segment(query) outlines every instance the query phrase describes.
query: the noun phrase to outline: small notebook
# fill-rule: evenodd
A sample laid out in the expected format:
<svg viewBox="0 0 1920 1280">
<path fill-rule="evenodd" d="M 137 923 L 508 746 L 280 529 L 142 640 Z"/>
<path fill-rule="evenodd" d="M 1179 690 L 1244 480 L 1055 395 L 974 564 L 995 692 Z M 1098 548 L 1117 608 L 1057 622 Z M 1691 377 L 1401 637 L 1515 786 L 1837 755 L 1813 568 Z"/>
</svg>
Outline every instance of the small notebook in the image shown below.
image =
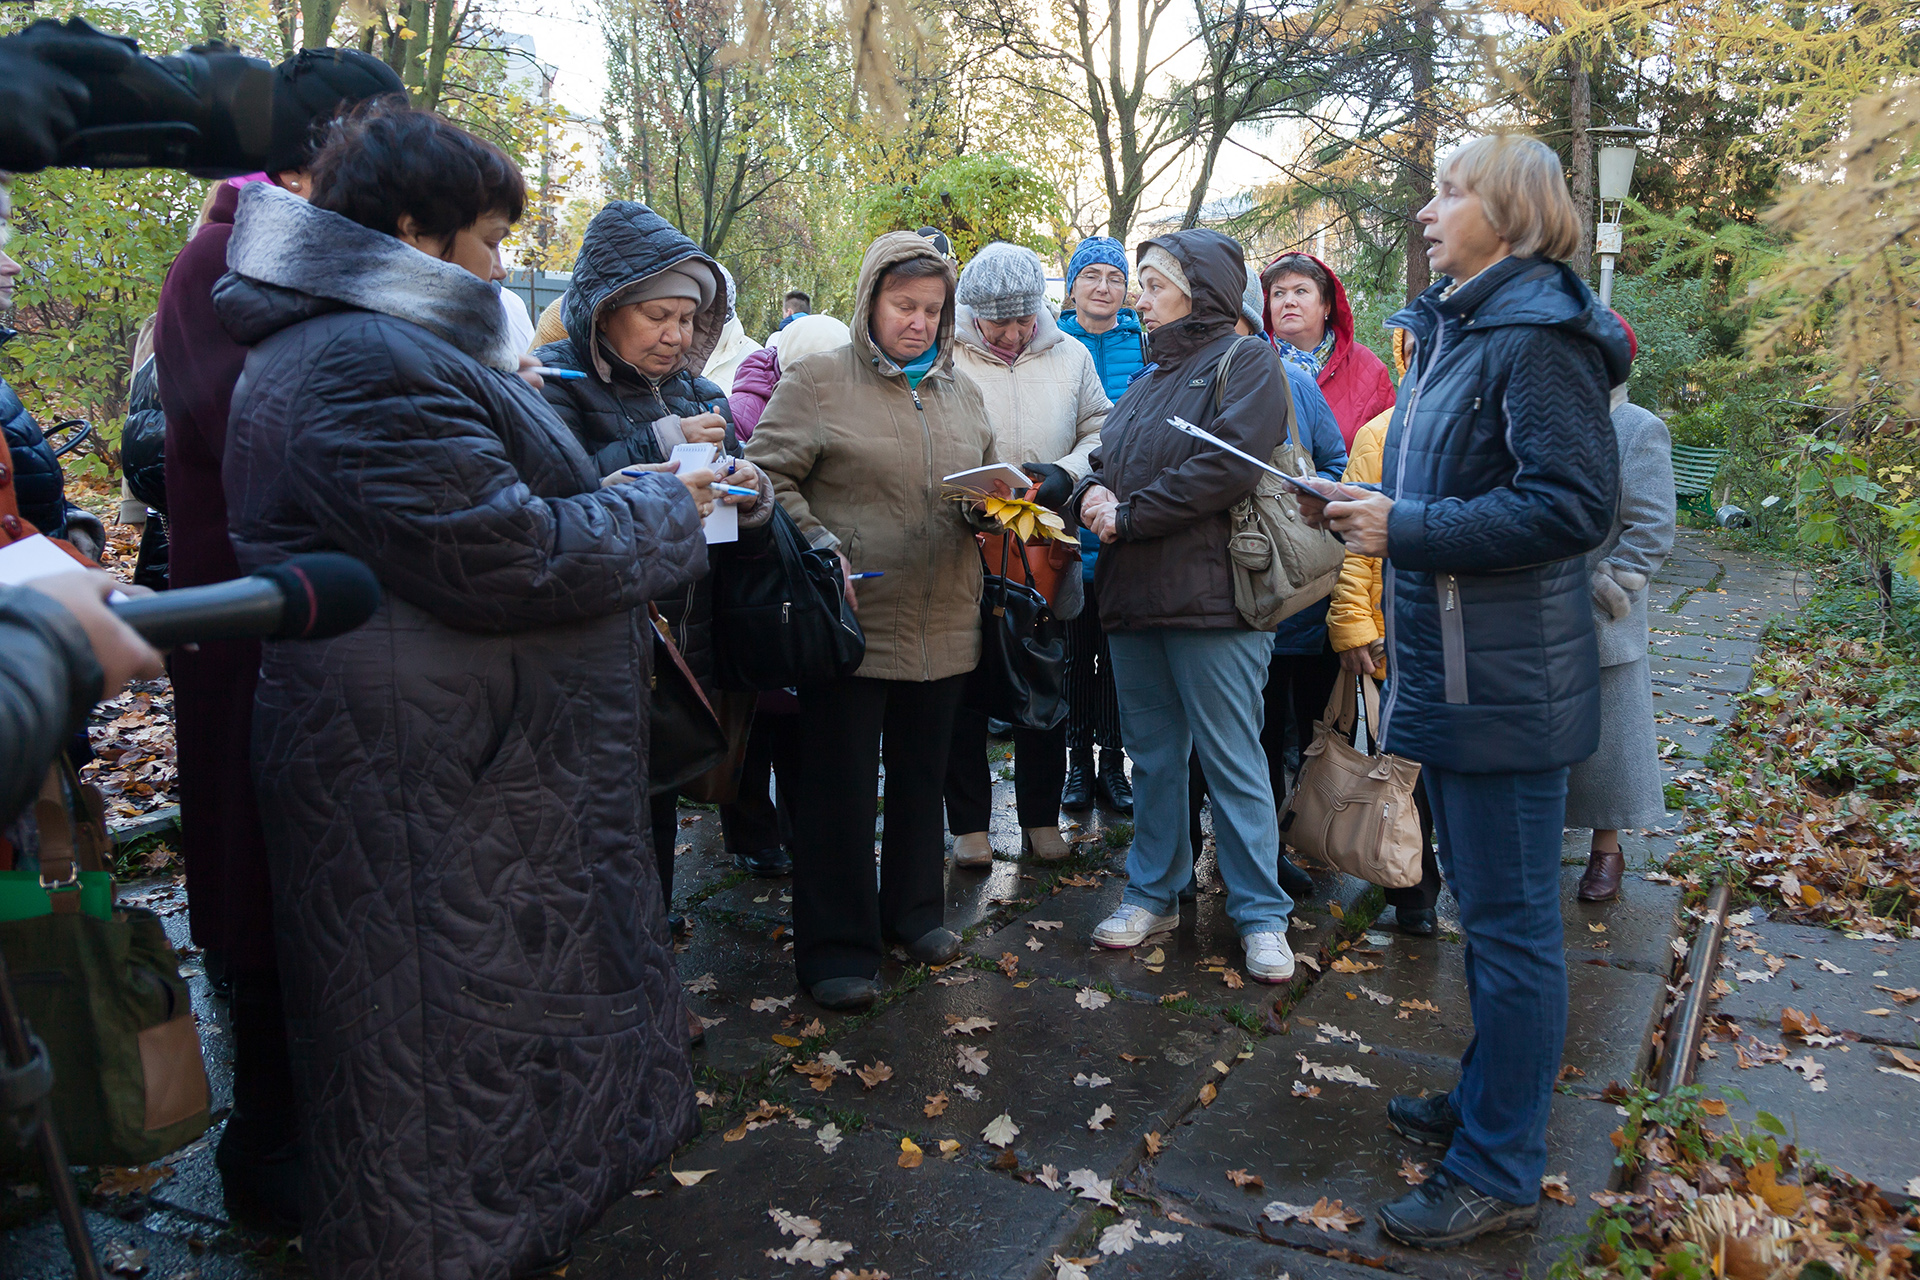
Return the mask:
<svg viewBox="0 0 1920 1280">
<path fill-rule="evenodd" d="M 703 523 L 705 541 L 709 544 L 738 542 L 738 508 L 724 503 L 718 503 Z M 682 474 L 698 468 L 715 466 L 720 454 L 719 447 L 710 443 L 686 443 L 673 448 L 669 461 L 680 462 Z"/>
<path fill-rule="evenodd" d="M 1021 468 L 1005 463 L 997 463 L 953 473 L 943 477 L 944 483 L 970 492 L 989 493 L 993 480 L 1001 480 L 1016 494 L 1023 494 L 1037 483 Z"/>
</svg>

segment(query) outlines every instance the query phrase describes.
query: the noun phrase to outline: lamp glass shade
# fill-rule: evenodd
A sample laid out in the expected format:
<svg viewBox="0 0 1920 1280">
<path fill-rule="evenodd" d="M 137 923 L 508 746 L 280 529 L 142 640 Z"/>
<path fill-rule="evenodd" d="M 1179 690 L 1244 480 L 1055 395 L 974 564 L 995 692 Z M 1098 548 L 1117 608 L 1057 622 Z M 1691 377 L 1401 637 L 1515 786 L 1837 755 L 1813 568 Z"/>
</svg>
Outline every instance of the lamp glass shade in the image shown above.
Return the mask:
<svg viewBox="0 0 1920 1280">
<path fill-rule="evenodd" d="M 1601 200 L 1624 200 L 1629 196 L 1633 168 L 1637 154 L 1637 148 L 1630 146 L 1604 146 L 1599 149 L 1598 164 L 1598 193 Z"/>
</svg>

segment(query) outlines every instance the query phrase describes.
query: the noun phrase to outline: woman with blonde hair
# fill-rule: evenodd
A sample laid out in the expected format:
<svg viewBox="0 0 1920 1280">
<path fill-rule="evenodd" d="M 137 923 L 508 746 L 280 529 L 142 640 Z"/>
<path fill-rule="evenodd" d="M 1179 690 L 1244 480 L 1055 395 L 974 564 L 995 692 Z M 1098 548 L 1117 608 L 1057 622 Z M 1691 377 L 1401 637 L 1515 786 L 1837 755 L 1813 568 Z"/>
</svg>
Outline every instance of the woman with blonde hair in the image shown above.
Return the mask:
<svg viewBox="0 0 1920 1280">
<path fill-rule="evenodd" d="M 1533 138 L 1501 135 L 1466 143 L 1440 165 L 1436 196 L 1418 215 L 1438 281 L 1387 323 L 1409 330 L 1416 345 L 1409 380 L 1386 436 L 1379 488 L 1320 485 L 1332 501 L 1302 504 L 1309 520 L 1340 532 L 1350 552 L 1385 559 L 1383 595 L 1390 686 L 1379 732 L 1385 750 L 1421 761 L 1446 876 L 1459 902 L 1475 1036 L 1450 1094 L 1391 1099 L 1387 1120 L 1404 1138 L 1447 1150 L 1434 1176 L 1379 1212 L 1386 1233 L 1407 1244 L 1437 1249 L 1536 1223 L 1550 1102 L 1565 1038 L 1567 986 L 1560 906 L 1560 848 L 1570 766 L 1594 753 L 1600 732 L 1599 668 L 1585 553 L 1604 542 L 1613 523 L 1619 468 L 1609 410 L 1609 386 L 1626 376 L 1627 335 L 1565 261 L 1579 245 L 1579 224 L 1555 153 Z"/>
</svg>

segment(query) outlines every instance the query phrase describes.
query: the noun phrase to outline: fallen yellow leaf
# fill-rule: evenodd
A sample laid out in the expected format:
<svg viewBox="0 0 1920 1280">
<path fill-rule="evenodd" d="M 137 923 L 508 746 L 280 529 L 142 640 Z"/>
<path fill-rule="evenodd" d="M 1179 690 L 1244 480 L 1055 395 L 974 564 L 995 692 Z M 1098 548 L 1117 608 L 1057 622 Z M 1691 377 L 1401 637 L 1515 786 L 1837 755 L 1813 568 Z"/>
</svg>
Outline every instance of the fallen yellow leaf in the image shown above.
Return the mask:
<svg viewBox="0 0 1920 1280">
<path fill-rule="evenodd" d="M 1728 1108 L 1725 1101 L 1718 1099 L 1706 1099 L 1701 1102 L 1701 1108 L 1705 1114 L 1715 1117 L 1725 1117 L 1728 1113 Z"/>
<path fill-rule="evenodd" d="M 799 1038 L 791 1035 L 775 1033 L 771 1038 L 773 1042 L 784 1047 L 798 1047 L 803 1041 Z"/>
<path fill-rule="evenodd" d="M 1799 1186 L 1778 1184 L 1776 1164 L 1769 1160 L 1751 1167 L 1747 1172 L 1748 1187 L 1778 1213 L 1784 1217 L 1792 1217 L 1802 1207 L 1805 1197 L 1805 1191 Z"/>
<path fill-rule="evenodd" d="M 1212 1102 L 1217 1098 L 1218 1091 L 1215 1085 L 1210 1082 L 1203 1086 L 1199 1092 L 1199 1100 L 1204 1107 L 1210 1107 Z"/>
<path fill-rule="evenodd" d="M 924 1158 L 924 1151 L 909 1137 L 902 1137 L 900 1145 L 900 1154 L 897 1162 L 900 1168 L 911 1169 L 920 1167 Z"/>
<path fill-rule="evenodd" d="M 958 1140 L 947 1139 L 939 1141 L 939 1149 L 942 1157 L 950 1157 L 959 1151 L 962 1145 Z"/>
</svg>

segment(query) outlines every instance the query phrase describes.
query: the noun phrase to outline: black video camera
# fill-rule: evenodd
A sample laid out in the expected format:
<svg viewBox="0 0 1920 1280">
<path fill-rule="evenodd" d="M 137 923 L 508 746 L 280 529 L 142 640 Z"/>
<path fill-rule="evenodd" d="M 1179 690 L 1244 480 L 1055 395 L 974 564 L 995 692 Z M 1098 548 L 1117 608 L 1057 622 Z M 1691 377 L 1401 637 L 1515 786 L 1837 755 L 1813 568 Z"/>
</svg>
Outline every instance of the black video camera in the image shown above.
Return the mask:
<svg viewBox="0 0 1920 1280">
<path fill-rule="evenodd" d="M 45 18 L 0 41 L 0 53 L 23 58 L 78 80 L 86 91 L 71 113 L 76 127 L 57 136 L 58 156 L 52 163 L 62 167 L 180 169 L 199 177 L 213 178 L 260 170 L 269 147 L 272 127 L 273 72 L 269 64 L 218 41 L 159 57 L 141 55 L 133 38 L 104 33 L 77 16 L 62 23 Z"/>
</svg>

